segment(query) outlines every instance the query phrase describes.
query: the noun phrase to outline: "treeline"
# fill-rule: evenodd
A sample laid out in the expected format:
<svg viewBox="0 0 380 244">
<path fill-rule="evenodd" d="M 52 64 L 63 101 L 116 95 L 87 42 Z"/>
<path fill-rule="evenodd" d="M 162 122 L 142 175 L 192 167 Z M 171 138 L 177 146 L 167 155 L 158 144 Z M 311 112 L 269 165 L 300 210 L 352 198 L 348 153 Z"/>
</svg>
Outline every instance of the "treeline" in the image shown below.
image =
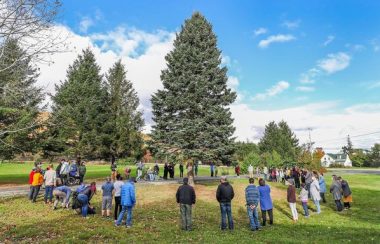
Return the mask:
<svg viewBox="0 0 380 244">
<path fill-rule="evenodd" d="M 144 124 L 141 111 L 138 110 L 139 104 L 138 96 L 131 83 L 126 77 L 127 70 L 119 59 L 105 75 L 101 74 L 101 70 L 92 51 L 88 49 L 84 50 L 67 70 L 66 79 L 56 86 L 55 95 L 51 96 L 52 104 L 47 120 L 41 117 L 41 111 L 46 110 L 46 106 L 40 107 L 45 96 L 42 89 L 38 88 L 35 84 L 39 75 L 37 68 L 27 59 L 20 57 L 25 53 L 19 45 L 16 39 L 4 43 L 2 49 L 7 51 L 0 56 L 0 85 L 1 89 L 0 106 L 0 124 L 2 131 L 0 135 L 0 159 L 12 159 L 16 154 L 40 153 L 42 157 L 46 158 L 64 155 L 69 156 L 79 155 L 89 159 L 101 159 L 113 157 L 133 157 L 140 158 L 144 155 L 141 131 Z M 7 67 L 3 71 L 2 67 Z"/>
</svg>

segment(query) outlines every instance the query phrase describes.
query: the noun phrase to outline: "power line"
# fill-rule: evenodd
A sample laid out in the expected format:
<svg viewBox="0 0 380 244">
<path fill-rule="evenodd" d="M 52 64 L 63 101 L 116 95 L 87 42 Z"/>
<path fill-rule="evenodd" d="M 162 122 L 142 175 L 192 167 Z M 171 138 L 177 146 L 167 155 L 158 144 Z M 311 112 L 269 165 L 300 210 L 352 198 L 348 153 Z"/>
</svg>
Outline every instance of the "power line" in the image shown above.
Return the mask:
<svg viewBox="0 0 380 244">
<path fill-rule="evenodd" d="M 350 136 L 350 138 L 354 138 L 366 136 L 375 134 L 379 134 L 380 132 L 380 131 L 377 131 L 373 132 L 364 134 L 354 135 L 355 136 Z M 333 141 L 346 139 L 348 137 L 342 137 L 338 138 L 330 139 L 326 140 L 318 141 L 318 143 L 323 142 L 328 142 Z"/>
</svg>

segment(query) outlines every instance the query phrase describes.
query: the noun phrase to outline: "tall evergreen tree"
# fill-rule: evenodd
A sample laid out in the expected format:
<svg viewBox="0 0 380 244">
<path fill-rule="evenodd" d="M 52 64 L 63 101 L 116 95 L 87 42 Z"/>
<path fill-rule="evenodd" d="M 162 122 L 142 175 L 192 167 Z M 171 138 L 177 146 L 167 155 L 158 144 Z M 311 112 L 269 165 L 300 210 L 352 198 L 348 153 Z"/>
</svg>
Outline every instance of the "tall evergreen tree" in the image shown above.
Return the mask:
<svg viewBox="0 0 380 244">
<path fill-rule="evenodd" d="M 347 154 L 351 156 L 351 153 L 352 155 L 354 148 L 353 150 L 353 145 L 349 135 L 347 137 L 347 145 L 342 147 L 343 153 Z"/>
<path fill-rule="evenodd" d="M 0 56 L 0 159 L 10 159 L 16 154 L 27 152 L 33 152 L 37 146 L 37 130 L 41 125 L 38 119 L 39 111 L 39 106 L 44 97 L 42 90 L 35 85 L 37 79 L 39 75 L 38 71 L 35 66 L 31 64 L 31 58 L 24 58 L 25 53 L 23 49 L 19 46 L 18 41 L 13 39 L 8 39 L 0 48 L 3 52 Z"/>
<path fill-rule="evenodd" d="M 265 128 L 264 134 L 259 143 L 259 146 L 261 153 L 269 152 L 267 153 L 277 152 L 281 157 L 282 161 L 295 161 L 300 151 L 298 140 L 295 135 L 285 121 L 282 121 L 277 124 L 273 121 L 268 124 Z"/>
<path fill-rule="evenodd" d="M 167 68 L 162 71 L 161 78 L 164 88 L 152 96 L 153 119 L 156 123 L 153 127 L 152 136 L 157 151 L 166 154 L 175 154 L 190 158 L 195 158 L 203 160 L 213 160 L 228 161 L 233 152 L 233 140 L 232 136 L 235 129 L 232 124 L 233 120 L 228 106 L 236 100 L 236 93 L 227 87 L 227 67 L 221 67 L 221 52 L 217 47 L 217 37 L 213 32 L 211 24 L 199 13 L 194 13 L 190 19 L 186 20 L 184 25 L 174 41 L 174 49 L 166 56 Z"/>
<path fill-rule="evenodd" d="M 49 134 L 45 148 L 46 152 L 50 150 L 64 152 L 69 155 L 81 155 L 88 158 L 104 158 L 110 155 L 109 149 L 111 142 L 110 136 L 111 128 L 107 119 L 109 114 L 109 110 L 107 104 L 107 94 L 106 90 L 102 85 L 102 75 L 100 75 L 100 68 L 97 64 L 94 55 L 90 49 L 85 49 L 68 69 L 66 80 L 56 87 L 56 93 L 52 98 L 53 102 Z"/>
<path fill-rule="evenodd" d="M 142 148 L 143 140 L 142 142 L 141 132 L 144 122 L 142 117 L 142 113 L 138 110 L 139 103 L 139 99 L 136 92 L 133 87 L 132 83 L 126 79 L 126 70 L 120 59 L 119 61 L 115 63 L 106 76 L 106 87 L 107 87 L 110 111 L 109 123 L 112 125 L 111 142 L 110 150 L 113 155 L 118 157 L 131 156 L 139 156 Z"/>
</svg>

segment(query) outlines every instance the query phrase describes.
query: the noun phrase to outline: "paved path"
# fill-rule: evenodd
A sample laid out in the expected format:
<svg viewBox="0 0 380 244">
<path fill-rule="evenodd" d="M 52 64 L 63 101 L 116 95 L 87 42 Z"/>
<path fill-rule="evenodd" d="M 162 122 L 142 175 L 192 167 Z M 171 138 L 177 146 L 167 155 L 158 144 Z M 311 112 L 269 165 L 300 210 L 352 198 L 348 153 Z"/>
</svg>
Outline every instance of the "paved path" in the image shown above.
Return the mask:
<svg viewBox="0 0 380 244">
<path fill-rule="evenodd" d="M 371 169 L 373 170 L 365 169 L 353 169 L 341 168 L 343 169 L 337 168 L 329 168 L 328 171 L 336 173 L 351 174 L 369 174 L 380 175 L 380 169 Z"/>
<path fill-rule="evenodd" d="M 24 196 L 28 194 L 30 189 L 29 185 L 17 185 L 13 186 L 0 186 L 0 198 L 3 197 Z M 173 178 L 175 179 L 171 179 L 165 180 L 161 179 L 154 181 L 140 181 L 136 183 L 138 184 L 145 184 L 143 185 L 150 184 L 156 185 L 171 184 L 175 184 L 182 183 L 182 178 Z M 221 178 L 219 177 L 198 176 L 200 177 L 195 177 L 195 183 L 205 182 L 212 181 L 217 181 Z M 97 186 L 99 191 L 104 181 L 96 181 Z M 226 176 L 229 178 L 236 178 L 236 176 Z M 44 191 L 41 189 L 39 194 L 43 194 Z M 74 189 L 78 186 L 73 186 L 70 188 Z M 247 176 L 241 176 L 243 178 Z M 91 182 L 85 182 L 89 184 Z"/>
</svg>

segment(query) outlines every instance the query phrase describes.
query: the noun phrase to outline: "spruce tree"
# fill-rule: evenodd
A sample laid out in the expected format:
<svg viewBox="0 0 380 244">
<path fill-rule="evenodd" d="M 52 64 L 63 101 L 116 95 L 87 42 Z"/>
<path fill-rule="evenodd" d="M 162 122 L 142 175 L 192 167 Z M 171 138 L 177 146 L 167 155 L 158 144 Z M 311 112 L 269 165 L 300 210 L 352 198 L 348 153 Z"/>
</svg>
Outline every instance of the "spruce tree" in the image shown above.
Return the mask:
<svg viewBox="0 0 380 244">
<path fill-rule="evenodd" d="M 133 87 L 132 83 L 126 79 L 126 71 L 124 66 L 120 60 L 115 63 L 106 76 L 106 85 L 108 93 L 109 106 L 110 110 L 109 122 L 112 126 L 111 141 L 110 149 L 112 154 L 117 157 L 134 156 L 140 156 L 143 142 L 142 143 L 141 131 L 144 124 L 142 114 L 138 109 L 139 103 L 139 99 L 136 92 Z"/>
<path fill-rule="evenodd" d="M 111 127 L 108 122 L 109 110 L 107 104 L 107 93 L 102 84 L 102 76 L 100 73 L 100 68 L 97 64 L 94 55 L 90 49 L 85 49 L 68 69 L 66 80 L 60 84 L 56 86 L 56 93 L 52 98 L 53 102 L 52 111 L 50 122 L 49 135 L 46 141 L 45 148 L 45 153 L 50 154 L 49 150 L 53 151 L 63 152 L 69 156 L 81 155 L 87 158 L 107 158 L 110 154 L 110 147 L 111 141 L 110 137 Z"/>
<path fill-rule="evenodd" d="M 217 47 L 217 37 L 213 32 L 211 24 L 199 13 L 194 13 L 190 19 L 186 20 L 174 42 L 174 49 L 166 56 L 167 68 L 160 73 L 164 88 L 155 93 L 152 97 L 153 119 L 155 123 L 152 133 L 153 145 L 159 153 L 182 156 L 189 158 L 204 160 L 210 160 L 229 161 L 233 152 L 233 134 L 235 129 L 232 124 L 231 112 L 228 106 L 236 100 L 236 93 L 227 87 L 227 67 L 221 67 L 221 52 Z"/>
<path fill-rule="evenodd" d="M 44 97 L 41 88 L 38 88 L 35 84 L 39 75 L 37 68 L 31 63 L 31 59 L 23 56 L 27 55 L 19 45 L 17 40 L 13 39 L 8 39 L 0 48 L 3 52 L 0 56 L 0 155 L 0 159 L 9 159 L 13 158 L 15 154 L 22 154 L 25 152 L 34 152 L 38 145 L 38 136 L 37 129 L 42 125 L 38 119 L 39 111 L 44 108 L 39 106 Z"/>
</svg>

